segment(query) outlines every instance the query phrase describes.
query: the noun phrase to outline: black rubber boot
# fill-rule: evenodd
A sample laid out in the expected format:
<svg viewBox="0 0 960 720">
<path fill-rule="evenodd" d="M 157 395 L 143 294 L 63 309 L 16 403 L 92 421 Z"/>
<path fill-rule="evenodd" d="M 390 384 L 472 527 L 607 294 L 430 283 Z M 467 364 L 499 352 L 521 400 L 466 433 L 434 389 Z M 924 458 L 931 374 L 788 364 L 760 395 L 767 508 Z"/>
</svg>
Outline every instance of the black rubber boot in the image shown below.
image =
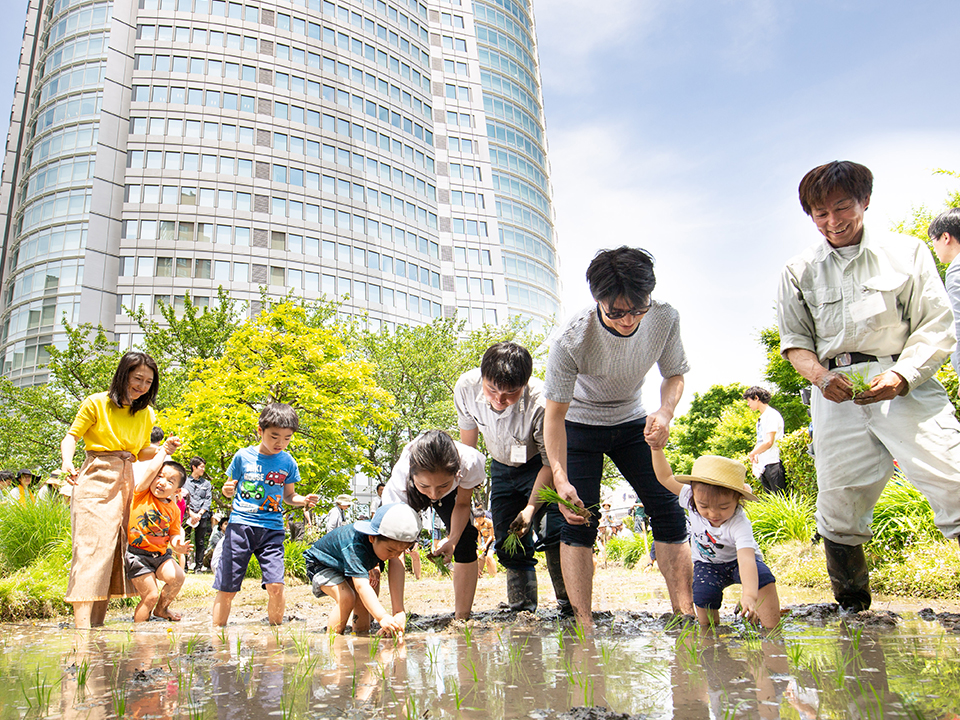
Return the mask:
<svg viewBox="0 0 960 720">
<path fill-rule="evenodd" d="M 823 537 L 827 568 L 836 600 L 843 609 L 856 612 L 869 609 L 871 602 L 871 596 L 869 588 L 869 573 L 862 545 L 851 546 L 839 544 Z"/>
<path fill-rule="evenodd" d="M 560 547 L 558 546 L 550 547 L 544 549 L 547 568 L 554 588 L 558 606 L 558 610 L 561 617 L 573 617 L 574 613 L 573 608 L 568 598 L 562 573 L 560 555 Z"/>
<path fill-rule="evenodd" d="M 508 604 L 511 610 L 535 612 L 537 608 L 537 580 L 535 568 L 516 569 L 507 568 L 507 588 Z"/>
</svg>

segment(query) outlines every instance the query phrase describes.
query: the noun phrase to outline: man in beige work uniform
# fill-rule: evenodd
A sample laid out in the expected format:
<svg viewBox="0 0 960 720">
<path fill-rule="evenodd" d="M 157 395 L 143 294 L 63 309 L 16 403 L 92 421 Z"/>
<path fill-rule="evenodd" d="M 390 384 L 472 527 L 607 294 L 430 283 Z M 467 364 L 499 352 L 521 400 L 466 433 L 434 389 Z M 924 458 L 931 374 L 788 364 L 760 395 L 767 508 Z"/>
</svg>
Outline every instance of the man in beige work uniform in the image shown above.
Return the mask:
<svg viewBox="0 0 960 720">
<path fill-rule="evenodd" d="M 873 506 L 893 472 L 895 458 L 909 480 L 930 500 L 937 525 L 948 539 L 960 535 L 960 428 L 944 389 L 933 377 L 956 344 L 952 311 L 928 248 L 916 239 L 865 227 L 863 221 L 872 191 L 872 175 L 867 167 L 849 162 L 832 162 L 809 171 L 799 186 L 801 204 L 825 239 L 788 262 L 781 276 L 778 307 L 782 354 L 815 388 L 812 395 L 813 436 L 818 481 L 817 524 L 825 545 L 827 566 L 836 599 L 845 610 L 863 610 L 870 606 L 869 577 L 862 546 L 869 538 Z M 863 374 L 870 388 L 855 395 L 850 375 Z"/>
</svg>

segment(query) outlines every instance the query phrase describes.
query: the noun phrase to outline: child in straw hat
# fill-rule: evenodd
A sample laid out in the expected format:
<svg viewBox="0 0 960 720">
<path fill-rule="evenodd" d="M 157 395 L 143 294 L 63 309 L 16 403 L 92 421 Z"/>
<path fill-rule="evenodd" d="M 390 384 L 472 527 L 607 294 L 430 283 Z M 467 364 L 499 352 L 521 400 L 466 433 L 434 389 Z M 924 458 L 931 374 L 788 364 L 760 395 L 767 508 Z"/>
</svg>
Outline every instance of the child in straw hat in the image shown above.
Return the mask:
<svg viewBox="0 0 960 720">
<path fill-rule="evenodd" d="M 693 594 L 698 620 L 702 626 L 718 625 L 723 589 L 738 582 L 742 585 L 740 611 L 746 620 L 760 623 L 767 628 L 775 627 L 780 621 L 780 608 L 774 576 L 764 562 L 753 535 L 752 526 L 741 505 L 742 500 L 757 500 L 745 483 L 745 469 L 743 465 L 727 458 L 708 455 L 696 459 L 690 476 L 675 476 L 662 451 L 656 449 L 652 452 L 654 469 L 661 484 L 679 497 L 679 505 L 689 509 L 694 565 Z"/>
</svg>

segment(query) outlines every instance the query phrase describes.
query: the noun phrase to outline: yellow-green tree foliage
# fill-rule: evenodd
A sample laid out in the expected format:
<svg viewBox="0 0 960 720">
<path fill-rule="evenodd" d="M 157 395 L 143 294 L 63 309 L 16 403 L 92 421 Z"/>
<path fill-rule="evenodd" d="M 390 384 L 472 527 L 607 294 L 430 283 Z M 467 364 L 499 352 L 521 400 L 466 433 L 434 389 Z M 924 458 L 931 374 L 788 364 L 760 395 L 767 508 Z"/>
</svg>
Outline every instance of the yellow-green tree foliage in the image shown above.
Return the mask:
<svg viewBox="0 0 960 720">
<path fill-rule="evenodd" d="M 261 314 L 241 324 L 228 339 L 222 357 L 194 361 L 182 403 L 164 413 L 164 428 L 184 439 L 184 457 L 196 454 L 204 458 L 214 484 L 222 487 L 223 475 L 237 449 L 258 444 L 257 421 L 263 407 L 271 402 L 289 403 L 298 413 L 300 428 L 288 449 L 299 464 L 302 480 L 301 492 L 316 492 L 327 498 L 349 490 L 349 481 L 357 469 L 372 475 L 378 471 L 365 456 L 372 431 L 385 428 L 394 418 L 391 396 L 376 383 L 373 368 L 356 346 L 354 327 L 336 316 L 336 305 L 312 304 L 290 298 L 268 306 Z"/>
</svg>

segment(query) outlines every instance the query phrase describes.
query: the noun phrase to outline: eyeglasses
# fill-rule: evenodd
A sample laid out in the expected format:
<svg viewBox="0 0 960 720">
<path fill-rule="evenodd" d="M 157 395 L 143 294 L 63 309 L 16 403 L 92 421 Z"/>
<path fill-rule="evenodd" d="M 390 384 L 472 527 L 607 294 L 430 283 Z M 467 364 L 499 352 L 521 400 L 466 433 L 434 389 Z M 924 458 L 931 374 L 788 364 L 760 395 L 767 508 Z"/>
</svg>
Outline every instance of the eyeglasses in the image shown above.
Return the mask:
<svg viewBox="0 0 960 720">
<path fill-rule="evenodd" d="M 607 318 L 613 320 L 620 319 L 628 315 L 635 317 L 639 317 L 644 315 L 650 310 L 650 304 L 642 308 L 637 308 L 629 310 L 623 310 L 617 309 L 609 310 L 601 304 L 600 306 Z"/>
</svg>

